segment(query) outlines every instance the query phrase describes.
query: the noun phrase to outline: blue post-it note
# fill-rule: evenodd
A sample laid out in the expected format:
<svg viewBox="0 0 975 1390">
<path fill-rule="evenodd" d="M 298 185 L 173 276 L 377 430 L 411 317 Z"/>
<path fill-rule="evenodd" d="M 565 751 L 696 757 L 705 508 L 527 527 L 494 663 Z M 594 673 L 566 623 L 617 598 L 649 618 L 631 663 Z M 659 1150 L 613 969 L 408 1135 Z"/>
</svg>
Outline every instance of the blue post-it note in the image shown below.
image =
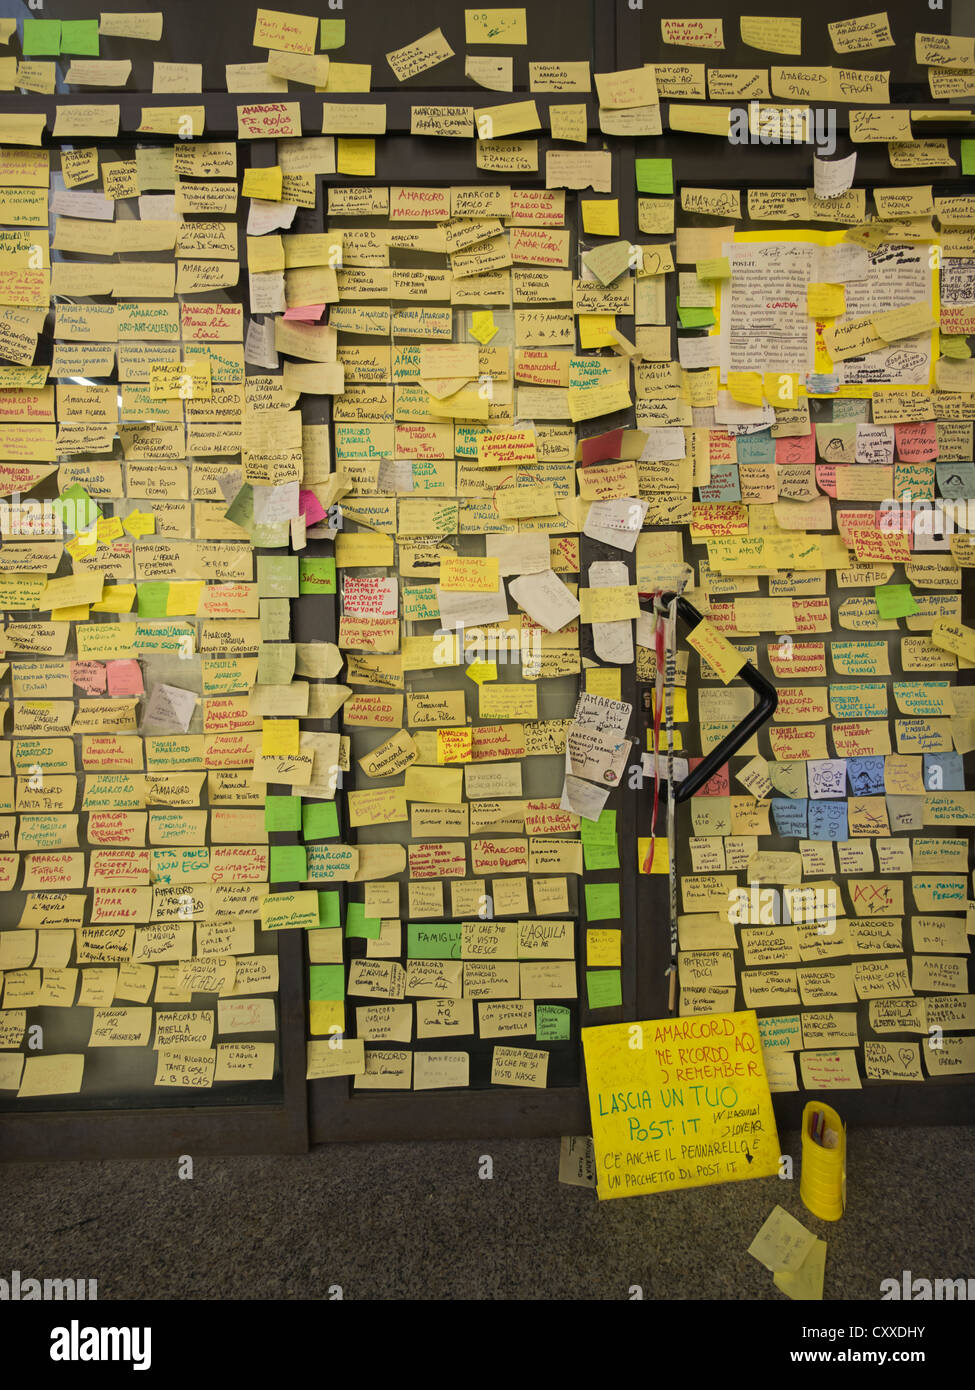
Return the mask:
<svg viewBox="0 0 975 1390">
<path fill-rule="evenodd" d="M 808 800 L 804 798 L 789 799 L 781 798 L 773 798 L 770 804 L 777 834 L 783 838 L 807 838 L 807 818 Z"/>
<path fill-rule="evenodd" d="M 883 795 L 885 791 L 884 771 L 885 761 L 883 755 L 848 758 L 846 770 L 851 794 L 858 797 L 876 796 Z"/>
<path fill-rule="evenodd" d="M 769 430 L 763 430 L 754 434 L 740 435 L 736 437 L 736 456 L 739 464 L 764 464 L 775 463 L 775 442 Z"/>
<path fill-rule="evenodd" d="M 739 502 L 741 498 L 740 476 L 737 464 L 725 463 L 720 464 L 712 463 L 710 470 L 710 482 L 699 488 L 700 501 L 708 503 L 729 502 Z"/>
<path fill-rule="evenodd" d="M 844 801 L 825 801 L 810 801 L 808 805 L 808 838 L 812 840 L 829 841 L 839 841 L 848 839 L 848 803 Z"/>
<path fill-rule="evenodd" d="M 932 792 L 943 791 L 965 791 L 964 768 L 962 755 L 955 752 L 944 753 L 923 754 L 923 783 L 926 791 Z"/>
<path fill-rule="evenodd" d="M 968 460 L 951 462 L 937 462 L 935 466 L 938 488 L 942 497 L 953 500 L 966 499 L 975 496 L 975 462 Z"/>
<path fill-rule="evenodd" d="M 673 196 L 673 171 L 671 158 L 637 158 L 635 162 L 636 186 L 639 192 L 661 196 Z"/>
</svg>

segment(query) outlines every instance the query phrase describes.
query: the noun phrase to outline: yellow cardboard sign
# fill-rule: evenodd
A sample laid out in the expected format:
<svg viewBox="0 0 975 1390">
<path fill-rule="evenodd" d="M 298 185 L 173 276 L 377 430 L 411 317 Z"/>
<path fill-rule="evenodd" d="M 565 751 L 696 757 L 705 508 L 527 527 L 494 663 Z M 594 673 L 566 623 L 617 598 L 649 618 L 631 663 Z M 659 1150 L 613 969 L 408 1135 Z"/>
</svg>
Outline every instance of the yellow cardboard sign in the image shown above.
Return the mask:
<svg viewBox="0 0 975 1390">
<path fill-rule="evenodd" d="M 601 1200 L 773 1175 L 778 1172 L 780 1149 L 755 1011 L 614 1024 L 582 1029 L 597 1171 L 597 1195 Z"/>
</svg>

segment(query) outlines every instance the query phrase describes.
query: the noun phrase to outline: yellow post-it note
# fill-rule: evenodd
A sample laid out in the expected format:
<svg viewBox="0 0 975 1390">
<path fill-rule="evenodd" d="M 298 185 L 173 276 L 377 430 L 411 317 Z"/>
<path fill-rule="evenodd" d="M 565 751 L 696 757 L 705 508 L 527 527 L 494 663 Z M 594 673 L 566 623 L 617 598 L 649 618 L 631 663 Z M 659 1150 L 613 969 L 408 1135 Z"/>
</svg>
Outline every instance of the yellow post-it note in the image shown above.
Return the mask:
<svg viewBox="0 0 975 1390">
<path fill-rule="evenodd" d="M 586 936 L 586 962 L 589 967 L 619 967 L 621 963 L 621 933 L 618 929 L 600 928 L 588 928 Z"/>
<path fill-rule="evenodd" d="M 653 874 L 669 874 L 669 854 L 666 836 L 655 836 L 653 855 L 649 872 Z M 646 872 L 645 864 L 650 850 L 650 837 L 638 837 L 637 865 L 640 873 Z"/>
<path fill-rule="evenodd" d="M 440 568 L 440 587 L 445 590 L 460 591 L 497 592 L 499 579 L 499 563 L 497 557 L 474 557 L 453 555 L 442 558 Z"/>
<path fill-rule="evenodd" d="M 244 172 L 242 191 L 244 196 L 254 197 L 270 201 L 280 201 L 282 196 L 283 172 L 280 165 L 266 168 L 247 168 Z"/>
<path fill-rule="evenodd" d="M 763 394 L 768 401 L 775 409 L 790 409 L 798 406 L 798 388 L 799 380 L 798 373 L 763 373 Z"/>
<path fill-rule="evenodd" d="M 495 337 L 499 330 L 494 319 L 493 310 L 477 310 L 472 312 L 471 318 L 470 331 L 473 337 L 481 344 L 486 345 Z"/>
<path fill-rule="evenodd" d="M 166 616 L 176 616 L 195 615 L 198 610 L 201 594 L 205 586 L 205 581 L 170 581 L 166 599 Z"/>
<path fill-rule="evenodd" d="M 283 51 L 314 55 L 319 29 L 319 21 L 317 17 L 257 8 L 252 43 L 254 47 L 277 51 Z"/>
<path fill-rule="evenodd" d="M 262 725 L 262 755 L 293 757 L 299 754 L 299 719 L 264 719 Z"/>
<path fill-rule="evenodd" d="M 82 1054 L 52 1054 L 40 1056 L 27 1055 L 24 1063 L 18 1098 L 50 1095 L 79 1093 L 81 1089 L 85 1058 Z"/>
<path fill-rule="evenodd" d="M 437 729 L 437 764 L 460 763 L 472 762 L 473 757 L 473 728 Z"/>
<path fill-rule="evenodd" d="M 975 630 L 957 621 L 951 621 L 944 619 L 936 619 L 931 630 L 930 638 L 933 645 L 969 661 L 975 662 Z"/>
<path fill-rule="evenodd" d="M 581 609 L 580 620 L 585 624 L 612 622 L 638 618 L 640 613 L 637 586 L 613 585 L 594 588 L 585 587 L 579 589 L 578 594 Z"/>
<path fill-rule="evenodd" d="M 590 667 L 585 670 L 586 690 L 589 694 L 597 695 L 617 701 L 621 700 L 621 669 L 617 667 Z"/>
<path fill-rule="evenodd" d="M 706 618 L 688 634 L 687 641 L 708 663 L 726 685 L 746 663 L 747 657 L 735 648 Z"/>
<path fill-rule="evenodd" d="M 466 668 L 466 675 L 479 686 L 486 681 L 497 681 L 497 663 L 493 661 L 478 660 L 470 663 Z"/>
<path fill-rule="evenodd" d="M 605 199 L 593 200 L 583 199 L 582 203 L 583 221 L 583 231 L 588 234 L 616 237 L 620 236 L 619 223 L 619 205 L 617 199 Z"/>
<path fill-rule="evenodd" d="M 798 1269 L 792 1272 L 782 1271 L 773 1273 L 773 1281 L 777 1287 L 791 1299 L 797 1301 L 821 1301 L 823 1297 L 827 1243 L 824 1239 L 816 1238 L 809 1252 Z"/>
<path fill-rule="evenodd" d="M 527 31 L 526 10 L 522 8 L 493 8 L 489 9 L 465 9 L 465 40 L 469 44 L 527 45 Z"/>
<path fill-rule="evenodd" d="M 615 315 L 608 313 L 578 314 L 580 348 L 584 350 L 602 347 L 610 347 L 614 344 Z"/>
<path fill-rule="evenodd" d="M 758 372 L 740 372 L 729 371 L 727 380 L 729 392 L 734 400 L 744 404 L 760 407 L 763 405 L 763 378 Z"/>
<path fill-rule="evenodd" d="M 813 1247 L 816 1237 L 782 1207 L 777 1205 L 763 1224 L 748 1248 L 748 1252 L 773 1273 L 785 1272 L 794 1273 L 800 1268 Z"/>
<path fill-rule="evenodd" d="M 807 312 L 809 316 L 818 319 L 833 318 L 845 313 L 845 285 L 823 282 L 812 282 L 807 285 Z"/>
<path fill-rule="evenodd" d="M 338 173 L 360 177 L 375 177 L 375 140 L 366 138 L 337 137 L 336 169 Z"/>
<path fill-rule="evenodd" d="M 136 510 L 131 512 L 123 520 L 122 524 L 125 531 L 134 538 L 138 538 L 155 533 L 156 521 L 153 514 Z"/>
<path fill-rule="evenodd" d="M 731 275 L 730 262 L 728 257 L 717 257 L 696 262 L 696 271 L 698 279 L 704 281 L 729 279 Z"/>
<path fill-rule="evenodd" d="M 597 1169 L 597 1195 L 603 1199 L 774 1175 L 779 1171 L 780 1149 L 771 1097 L 762 1061 L 762 1046 L 754 1011 L 710 1014 L 707 1021 L 711 1037 L 721 1036 L 721 1046 L 749 1061 L 735 1077 L 733 1101 L 729 1090 L 708 1092 L 703 1085 L 674 1086 L 673 1066 L 678 1051 L 686 1046 L 688 1019 L 674 1018 L 582 1028 L 582 1035 Z M 694 1136 L 675 1161 L 665 1144 L 654 1144 L 651 1127 L 666 1108 L 676 1132 Z M 748 1118 L 749 1134 L 740 1145 L 726 1145 L 720 1141 L 726 1127 L 734 1122 L 730 1110 Z M 643 1046 L 633 1045 L 634 1025 L 642 1036 Z"/>
<path fill-rule="evenodd" d="M 795 17 L 740 16 L 741 41 L 746 45 L 763 51 L 797 56 L 801 54 L 801 18 Z"/>
</svg>

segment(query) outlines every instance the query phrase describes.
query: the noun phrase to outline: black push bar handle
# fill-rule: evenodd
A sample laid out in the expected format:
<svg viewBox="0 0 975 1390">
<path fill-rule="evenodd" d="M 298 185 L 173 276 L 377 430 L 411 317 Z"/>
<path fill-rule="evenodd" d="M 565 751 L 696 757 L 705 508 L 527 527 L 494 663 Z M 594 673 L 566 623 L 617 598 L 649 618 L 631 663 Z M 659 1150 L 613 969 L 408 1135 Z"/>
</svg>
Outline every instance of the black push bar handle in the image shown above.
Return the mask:
<svg viewBox="0 0 975 1390">
<path fill-rule="evenodd" d="M 761 674 L 751 662 L 746 662 L 737 675 L 759 696 L 758 702 L 749 714 L 691 771 L 686 779 L 674 786 L 674 801 L 679 804 L 689 799 L 724 766 L 737 751 L 773 714 L 777 707 L 777 692 L 770 682 Z M 668 606 L 676 598 L 677 615 L 689 626 L 696 626 L 705 619 L 687 599 L 670 592 L 660 595 L 660 604 Z M 662 797 L 667 796 L 667 784 L 662 780 L 659 791 Z"/>
</svg>

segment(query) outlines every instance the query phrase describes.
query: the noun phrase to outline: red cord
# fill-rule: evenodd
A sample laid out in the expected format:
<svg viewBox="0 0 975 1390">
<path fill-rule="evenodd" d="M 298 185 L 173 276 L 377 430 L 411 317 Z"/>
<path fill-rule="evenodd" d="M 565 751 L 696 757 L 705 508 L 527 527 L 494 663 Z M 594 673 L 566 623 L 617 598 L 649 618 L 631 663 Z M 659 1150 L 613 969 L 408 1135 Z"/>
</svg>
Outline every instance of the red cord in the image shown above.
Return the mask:
<svg viewBox="0 0 975 1390">
<path fill-rule="evenodd" d="M 656 824 L 659 800 L 659 739 L 663 705 L 665 632 L 662 614 L 655 613 L 655 658 L 656 662 L 653 736 L 654 778 L 653 801 L 648 852 L 643 865 L 643 872 L 648 874 L 652 871 L 656 834 Z M 655 609 L 658 594 L 653 595 Z"/>
</svg>

